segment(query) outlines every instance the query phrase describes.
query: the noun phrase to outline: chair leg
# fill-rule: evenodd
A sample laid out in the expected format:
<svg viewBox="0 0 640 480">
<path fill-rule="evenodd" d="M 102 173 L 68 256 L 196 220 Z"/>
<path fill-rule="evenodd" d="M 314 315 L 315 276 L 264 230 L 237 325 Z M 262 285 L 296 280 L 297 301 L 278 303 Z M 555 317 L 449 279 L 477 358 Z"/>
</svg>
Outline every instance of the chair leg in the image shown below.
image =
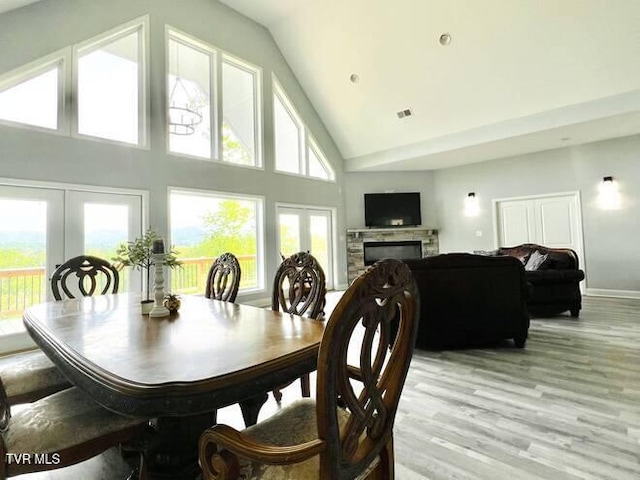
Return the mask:
<svg viewBox="0 0 640 480">
<path fill-rule="evenodd" d="M 392 480 L 395 478 L 394 457 L 393 437 L 392 437 L 381 452 L 380 455 L 380 463 L 378 471 L 379 471 L 379 478 L 386 480 Z"/>
<path fill-rule="evenodd" d="M 301 386 L 302 396 L 307 398 L 311 396 L 310 391 L 310 376 L 309 374 L 305 374 L 301 377 L 300 378 L 301 382 Z"/>
<path fill-rule="evenodd" d="M 272 392 L 277 403 L 280 403 L 282 399 L 282 394 L 281 390 L 277 388 L 278 389 L 274 389 L 273 392 Z"/>
</svg>

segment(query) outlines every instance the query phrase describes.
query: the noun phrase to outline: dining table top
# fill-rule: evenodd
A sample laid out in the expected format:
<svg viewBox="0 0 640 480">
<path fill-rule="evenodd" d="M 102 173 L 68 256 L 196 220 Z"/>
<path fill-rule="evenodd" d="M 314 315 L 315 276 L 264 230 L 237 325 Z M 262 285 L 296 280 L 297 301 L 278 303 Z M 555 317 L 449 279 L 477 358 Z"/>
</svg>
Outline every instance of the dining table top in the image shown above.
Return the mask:
<svg viewBox="0 0 640 480">
<path fill-rule="evenodd" d="M 145 416 L 154 415 L 184 415 L 237 402 L 242 398 L 274 388 L 316 368 L 317 355 L 326 322 L 257 307 L 208 299 L 202 296 L 182 296 L 180 310 L 166 317 L 156 318 L 141 314 L 140 294 L 121 293 L 42 303 L 26 309 L 23 316 L 25 327 L 38 346 L 44 351 L 72 382 L 84 389 L 106 407 L 124 414 Z"/>
</svg>

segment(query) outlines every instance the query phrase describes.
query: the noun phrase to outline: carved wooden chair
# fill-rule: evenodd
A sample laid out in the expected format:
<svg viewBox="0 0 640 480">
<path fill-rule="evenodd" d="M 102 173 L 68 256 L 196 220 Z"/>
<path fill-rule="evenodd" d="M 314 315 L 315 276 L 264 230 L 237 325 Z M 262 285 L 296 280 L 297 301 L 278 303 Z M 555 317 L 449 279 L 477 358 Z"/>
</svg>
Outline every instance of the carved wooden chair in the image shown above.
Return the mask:
<svg viewBox="0 0 640 480">
<path fill-rule="evenodd" d="M 208 298 L 230 302 L 234 303 L 239 289 L 241 275 L 241 268 L 238 260 L 232 253 L 226 252 L 217 257 L 212 264 L 209 270 L 206 284 L 205 295 Z"/>
<path fill-rule="evenodd" d="M 317 400 L 302 399 L 284 408 L 270 418 L 243 431 L 237 431 L 227 425 L 217 425 L 206 430 L 200 437 L 199 458 L 204 480 L 234 480 L 239 478 L 257 480 L 359 479 L 363 478 L 394 479 L 393 425 L 402 389 L 406 378 L 416 339 L 419 314 L 418 291 L 410 269 L 397 259 L 380 260 L 353 282 L 341 298 L 328 321 L 318 355 Z"/>
<path fill-rule="evenodd" d="M 272 310 L 313 318 L 321 318 L 324 314 L 323 310 L 325 305 L 326 285 L 324 271 L 313 255 L 307 252 L 298 252 L 283 260 L 276 273 L 273 286 L 272 299 Z M 309 373 L 300 378 L 301 382 L 302 396 L 310 397 L 310 384 Z M 285 385 L 272 391 L 277 402 L 281 402 L 282 394 L 280 390 L 289 385 Z"/>
<path fill-rule="evenodd" d="M 107 261 L 98 257 L 82 255 L 70 259 L 56 269 L 51 278 L 51 286 L 53 295 L 56 300 L 62 300 L 63 296 L 72 299 L 78 296 L 91 296 L 98 294 L 118 293 L 119 275 L 115 267 Z"/>
<path fill-rule="evenodd" d="M 26 406 L 10 417 L 8 409 L 4 412 L 6 416 L 0 439 L 0 479 L 30 473 L 66 467 L 91 458 L 123 442 L 136 441 L 144 435 L 148 428 L 148 421 L 121 416 L 102 408 L 76 388 L 71 388 L 43 398 Z M 138 473 L 140 480 L 147 477 L 145 464 L 142 459 Z M 0 378 L 0 399 L 6 395 Z"/>
<path fill-rule="evenodd" d="M 17 404 L 34 402 L 48 395 L 70 387 L 72 385 L 68 381 L 42 351 L 37 350 L 13 355 L 0 359 L 0 377 L 3 383 L 3 394 L 0 400 L 0 429 L 5 428 L 10 416 L 10 407 Z M 98 293 L 117 293 L 118 285 L 118 272 L 106 261 L 97 257 L 85 256 L 79 256 L 71 259 L 58 267 L 51 277 L 51 284 L 53 296 L 57 300 L 62 300 L 63 292 L 69 299 L 79 292 L 83 295 L 93 295 L 98 289 L 98 285 L 102 285 Z M 78 286 L 72 288 L 71 281 L 78 278 Z M 101 281 L 97 281 L 98 277 L 103 277 Z"/>
</svg>

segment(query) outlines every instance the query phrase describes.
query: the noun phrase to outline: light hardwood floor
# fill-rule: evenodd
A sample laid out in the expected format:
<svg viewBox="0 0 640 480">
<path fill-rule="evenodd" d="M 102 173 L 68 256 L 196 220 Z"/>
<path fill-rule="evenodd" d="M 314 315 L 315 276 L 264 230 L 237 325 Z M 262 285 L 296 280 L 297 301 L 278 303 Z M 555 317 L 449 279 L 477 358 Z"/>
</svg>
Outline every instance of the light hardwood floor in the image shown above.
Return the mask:
<svg viewBox="0 0 640 480">
<path fill-rule="evenodd" d="M 418 351 L 414 357 L 396 421 L 396 458 L 398 479 L 470 479 L 535 479 L 550 480 L 573 479 L 640 479 L 640 301 L 592 297 L 584 299 L 584 306 L 579 319 L 572 319 L 568 314 L 548 319 L 532 319 L 527 346 L 522 350 L 511 347 L 437 352 Z"/>
<path fill-rule="evenodd" d="M 640 479 L 640 300 L 585 297 L 580 319 L 572 319 L 568 314 L 546 319 L 533 318 L 526 347 L 518 350 L 509 342 L 494 348 L 448 351 L 416 351 L 402 397 L 395 428 L 396 476 L 398 480 L 430 479 L 487 480 Z M 50 473 L 24 476 L 25 480 L 98 479 L 105 480 L 125 478 L 128 469 L 116 451 L 111 452 L 83 464 Z M 237 406 L 219 411 L 219 421 L 240 428 L 242 424 Z M 300 396 L 299 383 L 284 389 L 283 405 Z M 278 408 L 271 396 L 261 414 L 263 419 Z"/>
</svg>

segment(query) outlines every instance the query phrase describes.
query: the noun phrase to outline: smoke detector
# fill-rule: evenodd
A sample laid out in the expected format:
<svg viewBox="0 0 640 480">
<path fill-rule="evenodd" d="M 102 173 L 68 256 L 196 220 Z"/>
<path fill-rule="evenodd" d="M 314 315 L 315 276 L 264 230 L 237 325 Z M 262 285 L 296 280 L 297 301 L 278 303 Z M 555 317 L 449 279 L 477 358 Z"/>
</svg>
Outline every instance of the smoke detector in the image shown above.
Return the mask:
<svg viewBox="0 0 640 480">
<path fill-rule="evenodd" d="M 438 40 L 439 44 L 442 46 L 447 46 L 451 44 L 452 38 L 450 34 L 448 33 L 445 33 L 441 34 Z"/>
</svg>

